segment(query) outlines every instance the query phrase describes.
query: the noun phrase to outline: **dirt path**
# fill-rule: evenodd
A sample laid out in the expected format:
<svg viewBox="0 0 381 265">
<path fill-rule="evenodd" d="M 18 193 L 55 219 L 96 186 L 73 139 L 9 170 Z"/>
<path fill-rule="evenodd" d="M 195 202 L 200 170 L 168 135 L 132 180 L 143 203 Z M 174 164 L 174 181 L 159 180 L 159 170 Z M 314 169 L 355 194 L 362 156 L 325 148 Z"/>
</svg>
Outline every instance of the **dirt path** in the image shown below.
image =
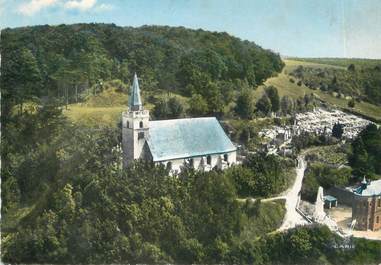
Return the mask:
<svg viewBox="0 0 381 265">
<path fill-rule="evenodd" d="M 297 175 L 294 183 L 292 187 L 287 191 L 285 196 L 286 202 L 285 206 L 286 210 L 286 213 L 282 224 L 278 231 L 283 231 L 295 227 L 296 225 L 300 225 L 307 224 L 307 222 L 296 210 L 296 208 L 300 199 L 300 191 L 302 187 L 302 183 L 304 175 L 304 172 L 306 168 L 306 163 L 302 154 L 298 158 L 298 164 L 296 170 Z"/>
<path fill-rule="evenodd" d="M 298 163 L 296 169 L 296 177 L 293 185 L 286 191 L 279 196 L 261 199 L 262 202 L 266 202 L 271 201 L 282 199 L 286 200 L 285 204 L 286 212 L 283 222 L 281 226 L 277 231 L 283 231 L 294 227 L 298 225 L 304 225 L 308 223 L 300 213 L 296 209 L 298 205 L 300 198 L 300 191 L 302 187 L 302 184 L 304 176 L 304 172 L 306 168 L 306 163 L 304 157 L 304 152 L 298 156 Z M 253 198 L 250 200 L 254 201 L 257 200 Z M 246 199 L 238 199 L 243 201 Z"/>
</svg>

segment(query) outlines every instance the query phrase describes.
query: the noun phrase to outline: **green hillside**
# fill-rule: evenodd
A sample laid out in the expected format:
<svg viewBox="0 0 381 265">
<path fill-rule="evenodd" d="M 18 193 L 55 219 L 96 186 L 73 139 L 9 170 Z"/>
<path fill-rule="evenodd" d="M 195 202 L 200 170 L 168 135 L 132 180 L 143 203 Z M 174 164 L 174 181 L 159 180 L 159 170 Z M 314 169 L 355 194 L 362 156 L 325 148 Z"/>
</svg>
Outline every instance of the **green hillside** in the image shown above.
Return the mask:
<svg viewBox="0 0 381 265">
<path fill-rule="evenodd" d="M 127 89 L 121 89 L 117 85 L 121 82 L 113 80 L 104 84 L 105 89 L 94 95 L 86 92 L 82 97 L 83 98 L 80 103 L 74 103 L 70 104 L 66 107 L 63 107 L 63 113 L 73 122 L 77 124 L 84 125 L 87 127 L 115 127 L 121 119 L 121 113 L 127 109 L 128 96 Z M 141 93 L 145 108 L 151 110 L 151 117 L 154 113 L 155 103 L 161 101 L 175 98 L 183 107 L 186 111 L 188 108 L 189 97 L 185 97 L 176 93 L 157 89 L 158 90 L 150 91 L 142 90 Z"/>
<path fill-rule="evenodd" d="M 348 110 L 352 112 L 360 114 L 375 120 L 380 120 L 381 114 L 381 107 L 364 101 L 356 102 L 355 107 L 350 109 L 348 106 L 349 99 L 337 97 L 330 93 L 319 90 L 315 90 L 311 89 L 304 84 L 298 85 L 297 82 L 290 82 L 290 76 L 286 73 L 291 73 L 300 66 L 318 69 L 347 69 L 340 66 L 321 64 L 313 62 L 289 60 L 284 60 L 285 64 L 284 70 L 279 74 L 266 80 L 263 85 L 260 86 L 252 92 L 256 101 L 261 97 L 264 92 L 264 88 L 270 86 L 275 86 L 278 90 L 280 97 L 288 96 L 295 100 L 302 98 L 306 95 L 314 94 L 319 99 L 335 107 Z M 72 121 L 90 126 L 115 126 L 120 119 L 121 112 L 125 110 L 128 96 L 126 91 L 122 92 L 114 87 L 110 88 L 96 95 L 90 95 L 86 97 L 82 103 L 74 103 L 69 105 L 68 109 L 64 112 Z M 189 97 L 185 97 L 175 93 L 162 90 L 148 91 L 142 89 L 143 100 L 146 108 L 153 110 L 154 105 L 150 101 L 151 98 L 162 99 L 174 97 L 179 98 L 184 106 L 189 103 Z"/>
<path fill-rule="evenodd" d="M 103 90 L 104 83 L 116 79 L 128 84 L 135 71 L 140 78 L 142 87 L 147 91 L 165 90 L 186 96 L 198 94 L 208 103 L 208 113 L 219 113 L 232 102 L 232 97 L 226 95 L 238 90 L 242 83 L 252 88 L 264 82 L 267 78 L 280 71 L 284 64 L 278 55 L 257 45 L 253 42 L 244 41 L 225 33 L 186 29 L 182 27 L 152 26 L 145 26 L 138 28 L 116 26 L 112 24 L 73 24 L 75 25 L 37 26 L 2 30 L 1 37 L 2 71 L 1 79 L 2 95 L 2 112 L 6 115 L 15 104 L 21 106 L 24 101 L 53 99 L 65 103 L 81 103 L 81 94 L 95 94 Z"/>
<path fill-rule="evenodd" d="M 374 120 L 381 121 L 381 106 L 378 106 L 365 101 L 357 102 L 353 108 L 348 107 L 349 99 L 339 97 L 321 90 L 308 88 L 303 82 L 299 86 L 297 79 L 289 75 L 291 73 L 300 66 L 318 69 L 347 69 L 343 67 L 335 65 L 328 65 L 315 62 L 301 61 L 291 60 L 285 59 L 285 67 L 282 73 L 268 79 L 264 82 L 264 85 L 259 87 L 254 93 L 255 96 L 258 100 L 263 93 L 266 86 L 274 86 L 278 89 L 280 97 L 284 96 L 288 96 L 294 99 L 297 99 L 305 95 L 309 95 L 312 93 L 319 99 L 335 107 L 343 109 L 366 116 Z M 292 78 L 294 82 L 289 81 Z"/>
</svg>

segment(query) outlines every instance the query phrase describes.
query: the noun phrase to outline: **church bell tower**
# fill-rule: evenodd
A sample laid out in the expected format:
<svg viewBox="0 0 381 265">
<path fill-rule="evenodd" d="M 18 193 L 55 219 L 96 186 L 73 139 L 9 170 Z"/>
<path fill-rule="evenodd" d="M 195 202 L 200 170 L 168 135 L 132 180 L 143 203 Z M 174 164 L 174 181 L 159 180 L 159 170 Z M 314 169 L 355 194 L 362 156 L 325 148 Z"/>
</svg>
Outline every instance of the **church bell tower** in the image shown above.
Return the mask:
<svg viewBox="0 0 381 265">
<path fill-rule="evenodd" d="M 138 159 L 142 157 L 143 149 L 149 129 L 149 111 L 144 109 L 142 103 L 140 94 L 140 90 L 138 80 L 136 73 L 135 73 L 128 100 L 128 106 L 127 111 L 123 112 L 122 117 L 122 137 L 123 159 L 123 165 L 126 166 L 133 160 Z"/>
</svg>

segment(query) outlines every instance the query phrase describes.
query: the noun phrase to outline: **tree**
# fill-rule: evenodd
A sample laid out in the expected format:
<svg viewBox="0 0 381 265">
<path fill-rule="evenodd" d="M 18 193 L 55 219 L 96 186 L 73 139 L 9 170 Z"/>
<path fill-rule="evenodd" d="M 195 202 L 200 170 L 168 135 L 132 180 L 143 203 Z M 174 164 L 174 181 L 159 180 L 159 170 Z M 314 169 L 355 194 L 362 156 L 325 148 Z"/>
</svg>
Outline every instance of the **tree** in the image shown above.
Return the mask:
<svg viewBox="0 0 381 265">
<path fill-rule="evenodd" d="M 61 65 L 61 67 L 52 75 L 52 79 L 56 81 L 57 85 L 60 89 L 63 97 L 64 97 L 64 102 L 67 109 L 67 106 L 70 102 L 70 94 L 75 94 L 75 98 L 78 99 L 78 89 L 77 91 L 78 85 L 85 83 L 86 75 L 76 69 L 72 69 L 72 65 L 71 67 L 72 61 L 68 61 Z M 74 89 L 76 90 L 74 91 L 70 91 Z"/>
<path fill-rule="evenodd" d="M 292 113 L 294 110 L 294 104 L 293 99 L 288 96 L 283 96 L 281 99 L 280 107 L 281 111 L 284 115 L 288 114 L 292 114 Z"/>
<path fill-rule="evenodd" d="M 169 115 L 172 118 L 176 118 L 180 117 L 183 113 L 183 108 L 182 103 L 175 97 L 171 97 L 173 98 L 170 98 L 167 105 L 168 105 Z"/>
<path fill-rule="evenodd" d="M 328 86 L 329 90 L 337 92 L 339 92 L 339 85 L 338 80 L 336 75 L 334 75 L 334 76 L 331 81 L 331 82 Z"/>
<path fill-rule="evenodd" d="M 1 185 L 2 193 L 1 198 L 2 196 L 2 214 L 7 213 L 8 210 L 17 207 L 20 201 L 20 190 L 17 181 L 17 179 L 13 176 L 12 175 L 5 179 L 4 174 L 3 175 L 3 179 Z"/>
<path fill-rule="evenodd" d="M 310 236 L 306 230 L 304 229 L 300 229 L 296 231 L 290 236 L 290 243 L 292 251 L 292 255 L 299 258 L 303 259 L 307 258 L 311 251 L 313 247 L 311 242 L 310 241 Z"/>
<path fill-rule="evenodd" d="M 265 88 L 265 91 L 271 103 L 271 111 L 276 113 L 277 112 L 279 111 L 280 107 L 280 100 L 277 88 L 273 86 L 270 86 Z"/>
<path fill-rule="evenodd" d="M 127 60 L 125 58 L 120 65 L 119 73 L 120 77 L 120 79 L 125 83 L 129 83 L 129 82 L 131 78 L 131 74 L 129 70 L 129 65 Z"/>
<path fill-rule="evenodd" d="M 352 144 L 352 155 L 350 159 L 351 164 L 354 169 L 354 173 L 360 178 L 365 175 L 369 175 L 368 174 L 371 170 L 371 169 L 368 162 L 369 157 L 366 149 L 365 148 L 363 140 L 361 138 L 357 138 Z"/>
<path fill-rule="evenodd" d="M 347 69 L 348 69 L 348 71 L 354 72 L 355 70 L 355 65 L 354 64 L 350 64 Z"/>
<path fill-rule="evenodd" d="M 332 131 L 332 136 L 336 138 L 341 139 L 342 136 L 344 131 L 344 125 L 339 123 L 335 123 L 333 126 Z"/>
<path fill-rule="evenodd" d="M 354 170 L 354 172 L 360 176 L 364 174 L 370 175 L 371 178 L 374 173 L 379 174 L 381 173 L 381 129 L 374 124 L 370 124 L 361 132 L 356 140 L 352 142 L 352 155 L 350 161 L 351 166 Z"/>
<path fill-rule="evenodd" d="M 253 96 L 252 91 L 248 89 L 244 89 L 240 94 L 237 99 L 235 110 L 235 111 L 241 118 L 246 119 L 251 119 L 253 116 L 255 108 L 255 102 Z"/>
<path fill-rule="evenodd" d="M 194 94 L 189 100 L 189 107 L 188 112 L 192 115 L 197 116 L 201 116 L 205 115 L 208 111 L 208 107 L 207 103 L 204 99 L 200 94 Z"/>
<path fill-rule="evenodd" d="M 12 50 L 8 53 L 2 53 L 4 57 L 2 60 L 2 73 L 1 77 L 2 85 L 2 103 L 6 105 L 4 109 L 8 110 L 12 104 L 18 104 L 21 112 L 22 112 L 23 104 L 24 101 L 32 99 L 33 96 L 40 96 L 42 85 L 42 77 L 37 60 L 31 50 L 24 48 L 19 48 L 21 49 Z M 7 113 L 3 113 L 3 115 L 7 115 Z"/>
<path fill-rule="evenodd" d="M 170 112 L 167 101 L 163 99 L 160 99 L 155 105 L 154 110 L 153 108 L 153 113 L 154 117 L 158 119 L 162 119 L 167 118 L 170 114 Z"/>
<path fill-rule="evenodd" d="M 191 238 L 193 239 L 186 240 L 184 243 L 180 259 L 189 262 L 195 262 L 197 263 L 202 261 L 205 255 L 203 246 L 197 239 Z"/>
<path fill-rule="evenodd" d="M 181 102 L 175 97 L 171 97 L 168 101 L 165 99 L 160 99 L 155 105 L 153 112 L 154 117 L 158 119 L 169 118 L 176 118 L 180 117 L 183 113 L 183 107 Z"/>
<path fill-rule="evenodd" d="M 224 107 L 222 95 L 220 90 L 216 83 L 212 82 L 209 82 L 205 89 L 205 97 L 208 103 L 208 105 L 209 113 L 213 113 L 214 114 L 219 115 L 223 113 Z"/>
<path fill-rule="evenodd" d="M 267 115 L 271 110 L 271 103 L 267 95 L 266 94 L 262 94 L 264 95 L 257 101 L 256 105 L 257 111 L 263 114 L 263 115 Z"/>
<path fill-rule="evenodd" d="M 353 108 L 355 107 L 355 101 L 352 97 L 352 99 L 350 99 L 348 103 L 348 107 Z"/>
<path fill-rule="evenodd" d="M 225 174 L 231 179 L 234 181 L 235 187 L 239 196 L 243 197 L 247 197 L 256 195 L 256 181 L 255 176 L 251 170 L 247 167 L 239 166 L 235 167 L 233 167 L 226 170 Z"/>
<path fill-rule="evenodd" d="M 63 189 L 58 192 L 53 196 L 54 198 L 52 203 L 53 205 L 53 209 L 59 214 L 66 218 L 72 218 L 74 213 L 75 207 L 75 202 L 73 196 L 73 189 L 72 185 L 68 184 L 66 184 Z"/>
<path fill-rule="evenodd" d="M 269 196 L 280 191 L 285 187 L 286 182 L 286 174 L 281 174 L 291 166 L 287 163 L 282 163 L 280 159 L 272 155 L 268 156 L 262 153 L 250 155 L 242 166 L 232 167 L 225 171 L 225 173 L 230 179 L 234 180 L 235 187 L 239 195 L 243 197 L 258 196 Z"/>
</svg>

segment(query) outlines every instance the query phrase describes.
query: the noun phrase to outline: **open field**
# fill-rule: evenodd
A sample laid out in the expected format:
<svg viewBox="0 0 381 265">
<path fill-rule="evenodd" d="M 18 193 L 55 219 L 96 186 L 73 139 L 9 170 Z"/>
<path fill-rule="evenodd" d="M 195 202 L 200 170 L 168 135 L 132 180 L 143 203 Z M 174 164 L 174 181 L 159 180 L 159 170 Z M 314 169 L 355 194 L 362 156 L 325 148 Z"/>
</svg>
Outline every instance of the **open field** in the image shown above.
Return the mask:
<svg viewBox="0 0 381 265">
<path fill-rule="evenodd" d="M 115 127 L 121 120 L 121 113 L 127 109 L 128 95 L 125 93 L 118 91 L 114 88 L 110 88 L 96 95 L 89 95 L 83 103 L 70 104 L 67 109 L 64 107 L 64 113 L 72 122 L 91 127 Z M 187 98 L 171 92 L 163 91 L 145 91 L 142 94 L 145 109 L 153 110 L 154 105 L 148 100 L 153 97 L 157 100 L 168 98 L 175 97 L 185 106 L 187 106 Z"/>
<path fill-rule="evenodd" d="M 350 58 L 290 58 L 286 60 L 291 60 L 295 61 L 308 63 L 321 64 L 331 66 L 339 66 L 345 68 L 347 68 L 350 64 L 354 64 L 357 67 L 371 67 L 371 68 L 381 64 L 381 59 L 370 59 Z"/>
<path fill-rule="evenodd" d="M 299 66 L 317 68 L 331 68 L 342 69 L 346 69 L 346 66 L 341 65 L 329 64 L 323 62 L 317 61 L 300 60 L 296 59 L 285 59 L 282 61 L 284 61 L 286 65 L 284 70 L 286 71 L 286 74 L 292 71 Z"/>
<path fill-rule="evenodd" d="M 64 110 L 64 114 L 72 121 L 75 123 L 79 123 L 86 126 L 93 127 L 101 127 L 105 126 L 108 127 L 112 127 L 116 126 L 121 119 L 121 112 L 127 108 L 123 106 L 109 107 L 90 107 L 78 104 L 73 104 L 69 105 L 67 110 Z"/>
</svg>

